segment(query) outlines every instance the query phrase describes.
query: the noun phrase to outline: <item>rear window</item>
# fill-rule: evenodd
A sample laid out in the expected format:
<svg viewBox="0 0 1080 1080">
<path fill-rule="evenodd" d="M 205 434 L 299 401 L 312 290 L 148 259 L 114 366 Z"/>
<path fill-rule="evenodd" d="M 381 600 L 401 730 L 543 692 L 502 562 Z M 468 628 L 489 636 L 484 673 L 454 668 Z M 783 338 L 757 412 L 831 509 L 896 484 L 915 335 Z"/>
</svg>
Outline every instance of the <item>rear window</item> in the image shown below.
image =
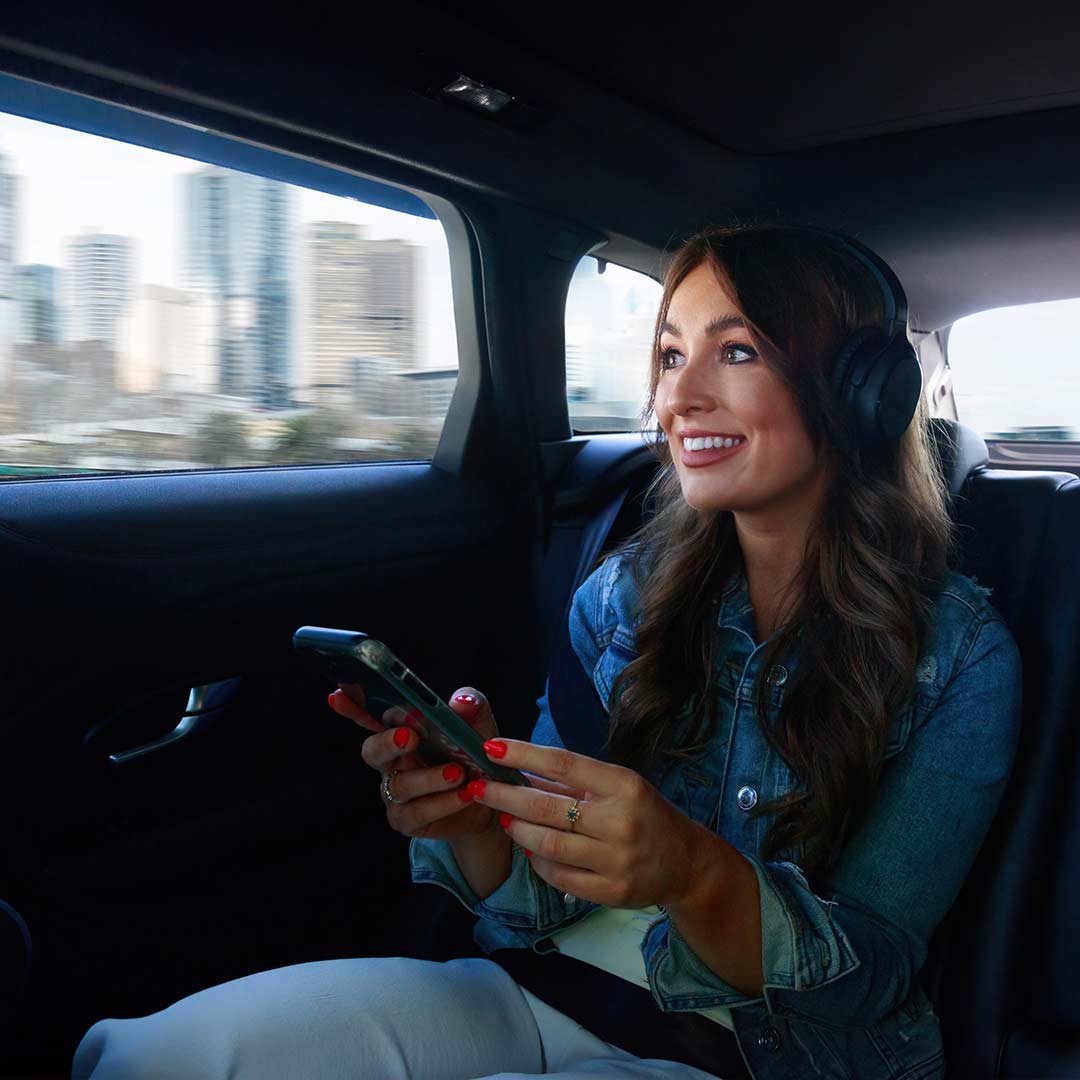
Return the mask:
<svg viewBox="0 0 1080 1080">
<path fill-rule="evenodd" d="M 947 344 L 948 361 L 953 373 L 958 420 L 992 440 L 1013 441 L 1080 441 L 1080 298 L 988 310 L 957 321 L 951 328 Z"/>
<path fill-rule="evenodd" d="M 569 412 L 574 432 L 586 433 L 631 431 L 641 429 L 641 410 L 647 397 L 651 347 L 662 291 L 660 284 L 646 275 L 587 256 L 578 263 L 567 296 L 565 333 L 567 390 Z"/>
</svg>

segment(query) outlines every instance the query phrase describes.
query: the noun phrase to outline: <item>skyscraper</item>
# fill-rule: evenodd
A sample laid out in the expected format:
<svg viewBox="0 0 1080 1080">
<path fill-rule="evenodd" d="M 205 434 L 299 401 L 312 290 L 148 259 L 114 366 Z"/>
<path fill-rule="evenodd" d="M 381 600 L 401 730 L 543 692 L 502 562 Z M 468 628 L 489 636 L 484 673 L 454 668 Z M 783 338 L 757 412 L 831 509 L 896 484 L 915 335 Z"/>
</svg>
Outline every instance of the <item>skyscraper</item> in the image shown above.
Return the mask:
<svg viewBox="0 0 1080 1080">
<path fill-rule="evenodd" d="M 309 227 L 307 247 L 310 271 L 310 303 L 306 378 L 308 398 L 326 405 L 353 398 L 359 407 L 375 415 L 383 411 L 386 386 L 381 383 L 392 371 L 413 369 L 417 366 L 419 323 L 416 306 L 417 248 L 398 239 L 370 240 L 366 227 L 344 222 L 316 222 Z"/>
<path fill-rule="evenodd" d="M 56 345 L 61 339 L 57 289 L 57 271 L 55 267 L 39 264 L 15 266 L 15 293 L 17 304 L 17 317 L 15 339 L 18 344 L 39 344 Z"/>
<path fill-rule="evenodd" d="M 134 243 L 129 237 L 90 230 L 69 240 L 67 245 L 68 275 L 70 294 L 70 323 L 67 336 L 73 342 L 99 340 L 115 353 L 120 321 L 127 312 L 134 298 Z"/>
<path fill-rule="evenodd" d="M 189 291 L 209 302 L 197 332 L 214 358 L 217 392 L 251 397 L 268 406 L 289 404 L 289 335 L 292 286 L 289 247 L 292 211 L 289 186 L 276 181 L 217 167 L 205 167 L 184 176 L 185 280 Z"/>
<path fill-rule="evenodd" d="M 366 228 L 357 224 L 325 221 L 312 223 L 308 228 L 307 249 L 310 271 L 307 360 L 306 371 L 307 396 L 321 404 L 339 403 L 353 388 L 353 359 L 369 355 L 368 330 L 365 319 L 365 298 L 369 290 L 370 266 L 366 257 Z"/>
<path fill-rule="evenodd" d="M 419 322 L 416 303 L 417 247 L 399 238 L 370 241 L 368 258 L 371 269 L 371 286 L 367 299 L 366 317 L 371 335 L 377 342 L 377 353 L 397 359 L 399 369 L 414 369 L 418 362 L 418 338 Z"/>
<path fill-rule="evenodd" d="M 116 379 L 117 388 L 129 392 L 213 392 L 209 360 L 205 348 L 194 339 L 193 328 L 197 325 L 203 300 L 196 300 L 189 292 L 155 285 L 140 285 L 129 314 L 121 324 L 119 354 L 117 358 Z"/>
</svg>

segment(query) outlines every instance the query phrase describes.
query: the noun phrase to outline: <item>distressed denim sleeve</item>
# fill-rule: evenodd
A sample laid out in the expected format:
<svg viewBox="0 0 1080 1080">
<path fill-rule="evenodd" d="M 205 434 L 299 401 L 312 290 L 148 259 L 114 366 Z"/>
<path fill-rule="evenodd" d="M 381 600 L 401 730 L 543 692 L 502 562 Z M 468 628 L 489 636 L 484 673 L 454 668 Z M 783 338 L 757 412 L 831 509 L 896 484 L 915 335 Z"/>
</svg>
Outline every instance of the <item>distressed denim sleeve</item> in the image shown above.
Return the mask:
<svg viewBox="0 0 1080 1080">
<path fill-rule="evenodd" d="M 761 907 L 763 998 L 750 998 L 722 980 L 699 959 L 667 917 L 655 922 L 643 945 L 650 987 L 660 1007 L 673 1011 L 764 1002 L 769 1012 L 791 1013 L 837 1028 L 865 1028 L 879 1022 L 906 999 L 925 960 L 929 938 L 954 901 L 988 831 L 1011 772 L 1019 736 L 1021 679 L 1019 651 L 1003 622 L 995 614 L 974 622 L 967 634 L 963 658 L 931 711 L 912 729 L 905 747 L 884 766 L 874 805 L 826 881 L 829 888 L 816 895 L 796 863 L 764 860 L 742 851 L 758 877 Z"/>
<path fill-rule="evenodd" d="M 563 892 L 555 889 L 536 874 L 519 845 L 512 845 L 512 867 L 508 878 L 482 901 L 478 898 L 459 869 L 448 841 L 413 838 L 410 844 L 411 877 L 414 882 L 438 884 L 457 896 L 464 906 L 484 920 L 528 931 L 549 931 L 594 905 L 576 898 L 568 902 Z M 595 630 L 596 612 L 610 575 L 610 563 L 605 563 L 591 574 L 575 592 L 571 605 L 570 620 L 571 642 L 590 675 L 600 651 Z M 546 684 L 544 694 L 537 702 L 539 715 L 529 740 L 538 745 L 563 747 L 551 714 L 548 688 Z M 524 945 L 539 934 L 526 935 L 520 941 Z M 481 929 L 478 940 L 484 941 L 485 935 Z"/>
</svg>

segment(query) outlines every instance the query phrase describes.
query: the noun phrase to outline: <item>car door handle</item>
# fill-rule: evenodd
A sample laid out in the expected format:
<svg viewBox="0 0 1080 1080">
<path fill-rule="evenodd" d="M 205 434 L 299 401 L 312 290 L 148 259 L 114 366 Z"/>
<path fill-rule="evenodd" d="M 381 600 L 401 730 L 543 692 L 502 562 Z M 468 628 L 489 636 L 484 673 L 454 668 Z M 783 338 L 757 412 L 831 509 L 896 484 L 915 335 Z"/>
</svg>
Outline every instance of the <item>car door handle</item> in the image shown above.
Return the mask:
<svg viewBox="0 0 1080 1080">
<path fill-rule="evenodd" d="M 109 761 L 115 765 L 125 764 L 171 746 L 209 727 L 213 722 L 220 710 L 234 698 L 242 681 L 240 677 L 192 687 L 189 692 L 188 701 L 183 714 L 175 728 L 160 738 L 144 745 L 109 755 Z"/>
</svg>

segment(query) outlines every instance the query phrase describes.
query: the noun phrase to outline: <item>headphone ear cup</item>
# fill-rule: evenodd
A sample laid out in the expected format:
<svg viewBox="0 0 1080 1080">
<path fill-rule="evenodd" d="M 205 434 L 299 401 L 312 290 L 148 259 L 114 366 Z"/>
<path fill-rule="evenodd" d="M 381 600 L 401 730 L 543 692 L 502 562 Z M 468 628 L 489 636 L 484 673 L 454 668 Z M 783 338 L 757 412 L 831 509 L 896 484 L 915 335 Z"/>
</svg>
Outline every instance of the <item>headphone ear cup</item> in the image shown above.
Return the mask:
<svg viewBox="0 0 1080 1080">
<path fill-rule="evenodd" d="M 872 426 L 872 439 L 894 440 L 899 438 L 908 427 L 915 413 L 922 390 L 922 370 L 916 352 L 907 339 L 895 340 L 875 362 L 867 374 L 866 385 L 859 391 L 860 401 L 865 401 L 869 415 L 867 419 Z"/>
<path fill-rule="evenodd" d="M 897 338 L 890 342 L 876 328 L 864 328 L 852 334 L 837 353 L 831 380 L 839 398 L 854 423 L 858 440 L 862 444 L 901 437 L 915 412 L 922 387 L 922 374 L 917 355 L 907 338 Z"/>
<path fill-rule="evenodd" d="M 841 401 L 847 404 L 850 390 L 850 376 L 853 367 L 852 362 L 855 354 L 866 341 L 880 334 L 876 328 L 862 328 L 852 333 L 845 341 L 836 354 L 830 374 L 830 381 Z"/>
</svg>

